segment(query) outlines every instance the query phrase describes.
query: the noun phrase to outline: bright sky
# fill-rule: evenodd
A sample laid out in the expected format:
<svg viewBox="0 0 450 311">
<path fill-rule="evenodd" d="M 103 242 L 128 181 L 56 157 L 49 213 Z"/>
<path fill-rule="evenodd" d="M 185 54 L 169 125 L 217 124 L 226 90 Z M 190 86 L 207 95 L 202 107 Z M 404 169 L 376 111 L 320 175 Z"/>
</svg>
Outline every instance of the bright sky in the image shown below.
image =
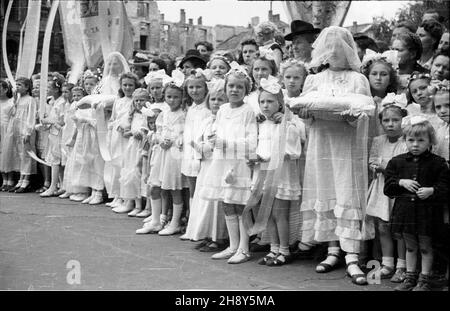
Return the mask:
<svg viewBox="0 0 450 311">
<path fill-rule="evenodd" d="M 267 16 L 270 5 L 270 1 L 249 1 L 227 0 L 210 0 L 208 1 L 157 1 L 160 12 L 165 14 L 165 19 L 169 21 L 176 22 L 180 20 L 180 9 L 185 9 L 186 13 L 186 21 L 190 18 L 194 18 L 194 24 L 197 24 L 197 17 L 202 16 L 204 25 L 213 26 L 217 24 L 221 24 L 239 26 L 247 26 L 252 16 L 260 16 L 260 21 L 267 20 Z M 383 16 L 389 19 L 394 18 L 396 11 L 410 1 L 388 1 L 352 1 L 344 26 L 350 26 L 355 20 L 359 24 L 370 23 L 373 17 L 379 16 Z M 289 22 L 283 6 L 282 1 L 272 1 L 273 14 L 280 14 L 281 20 Z"/>
</svg>

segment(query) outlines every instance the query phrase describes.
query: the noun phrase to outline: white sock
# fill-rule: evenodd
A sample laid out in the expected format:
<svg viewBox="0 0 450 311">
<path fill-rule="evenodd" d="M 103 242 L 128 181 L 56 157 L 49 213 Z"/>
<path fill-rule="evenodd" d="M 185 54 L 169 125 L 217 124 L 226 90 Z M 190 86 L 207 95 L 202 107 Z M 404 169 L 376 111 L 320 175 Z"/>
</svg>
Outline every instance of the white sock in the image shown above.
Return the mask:
<svg viewBox="0 0 450 311">
<path fill-rule="evenodd" d="M 278 254 L 280 250 L 280 248 L 279 244 L 270 244 L 270 251 L 273 253 Z M 269 255 L 270 257 L 270 254 Z"/>
<path fill-rule="evenodd" d="M 230 244 L 229 246 L 231 250 L 235 250 L 238 248 L 240 235 L 239 234 L 239 220 L 237 215 L 233 215 L 227 216 L 225 215 L 226 224 L 228 232 Z"/>
<path fill-rule="evenodd" d="M 23 180 L 21 186 L 22 187 L 24 188 L 28 186 L 30 182 L 29 180 Z"/>
<path fill-rule="evenodd" d="M 338 262 L 338 258 L 334 256 L 327 256 L 327 258 L 323 261 L 320 263 L 325 263 L 330 265 L 333 266 Z M 340 248 L 338 247 L 328 247 L 328 254 L 334 254 L 339 255 L 340 253 Z"/>
<path fill-rule="evenodd" d="M 249 252 L 249 236 L 243 223 L 243 217 L 241 216 L 238 217 L 239 225 L 239 238 L 240 236 L 239 244 L 239 248 L 243 250 L 247 253 Z"/>
<path fill-rule="evenodd" d="M 390 267 L 394 268 L 392 267 L 396 266 L 394 264 L 394 257 L 382 257 L 382 265 Z"/>
<path fill-rule="evenodd" d="M 280 246 L 280 251 L 279 249 L 280 254 L 285 255 L 290 255 L 290 253 L 289 246 Z"/>
<path fill-rule="evenodd" d="M 21 180 L 19 180 L 15 187 L 21 187 L 21 186 L 23 182 L 22 178 Z"/>
<path fill-rule="evenodd" d="M 170 223 L 170 227 L 179 227 L 180 225 L 180 221 L 183 208 L 183 203 L 179 204 L 175 204 L 174 202 L 173 206 L 173 210 L 172 219 Z"/>
<path fill-rule="evenodd" d="M 151 203 L 152 217 L 151 224 L 154 225 L 159 225 L 160 223 L 160 218 L 162 206 L 161 201 L 161 199 L 155 199 L 157 200 L 151 199 Z"/>
<path fill-rule="evenodd" d="M 308 243 L 301 242 L 298 244 L 298 248 L 302 251 L 307 251 L 311 249 L 313 245 L 312 245 Z"/>
<path fill-rule="evenodd" d="M 397 261 L 396 269 L 397 267 L 397 269 L 401 268 L 405 268 L 406 270 L 406 261 L 407 260 L 403 259 L 398 258 Z"/>
<path fill-rule="evenodd" d="M 347 264 L 351 262 L 358 262 L 358 254 L 347 254 L 345 257 L 346 264 Z"/>
</svg>

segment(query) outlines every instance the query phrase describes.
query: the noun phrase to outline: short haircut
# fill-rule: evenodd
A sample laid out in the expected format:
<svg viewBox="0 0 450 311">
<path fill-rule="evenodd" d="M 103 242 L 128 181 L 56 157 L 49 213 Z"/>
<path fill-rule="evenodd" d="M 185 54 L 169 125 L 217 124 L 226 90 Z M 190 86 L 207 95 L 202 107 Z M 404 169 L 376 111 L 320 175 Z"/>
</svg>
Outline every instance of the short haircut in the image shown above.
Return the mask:
<svg viewBox="0 0 450 311">
<path fill-rule="evenodd" d="M 401 21 L 397 23 L 394 28 L 407 28 L 411 33 L 415 33 L 417 31 L 417 27 L 412 23 L 408 21 Z"/>
<path fill-rule="evenodd" d="M 412 125 L 410 124 L 406 125 L 403 129 L 403 136 L 405 140 L 407 136 L 414 137 L 421 136 L 424 134 L 428 135 L 431 144 L 433 145 L 437 145 L 436 131 L 428 120 L 427 120 L 420 123 Z"/>
<path fill-rule="evenodd" d="M 435 41 L 433 48 L 434 50 L 437 49 L 440 41 L 440 39 L 444 31 L 444 28 L 442 24 L 435 20 L 430 19 L 432 20 L 427 20 L 423 22 L 420 26 L 422 29 L 423 27 L 425 31 L 430 34 L 430 35 Z"/>
<path fill-rule="evenodd" d="M 421 57 L 423 49 L 422 48 L 422 44 L 420 38 L 414 33 L 401 33 L 397 38 L 397 40 L 399 40 L 403 42 L 407 49 L 411 52 L 415 52 L 416 54 L 416 60 L 419 60 Z"/>
<path fill-rule="evenodd" d="M 362 34 L 355 34 L 353 37 L 355 42 L 362 50 L 366 50 L 368 48 L 376 52 L 378 52 L 378 47 L 375 41 L 371 38 L 366 35 Z"/>
<path fill-rule="evenodd" d="M 212 43 L 211 43 L 207 41 L 200 41 L 195 43 L 195 48 L 197 49 L 198 46 L 202 45 L 206 47 L 207 51 L 212 52 L 214 49 Z"/>
</svg>

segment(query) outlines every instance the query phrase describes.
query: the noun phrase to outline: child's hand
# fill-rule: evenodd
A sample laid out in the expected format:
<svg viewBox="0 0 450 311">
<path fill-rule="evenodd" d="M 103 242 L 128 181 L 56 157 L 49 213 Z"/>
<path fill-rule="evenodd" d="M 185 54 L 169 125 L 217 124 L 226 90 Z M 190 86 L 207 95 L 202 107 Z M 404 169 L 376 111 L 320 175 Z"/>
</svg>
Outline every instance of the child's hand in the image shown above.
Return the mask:
<svg viewBox="0 0 450 311">
<path fill-rule="evenodd" d="M 311 113 L 305 108 L 299 107 L 298 110 L 298 116 L 303 119 L 307 119 L 312 117 Z M 296 108 L 295 110 L 297 110 Z"/>
<path fill-rule="evenodd" d="M 399 182 L 399 186 L 400 186 L 406 189 L 411 192 L 416 193 L 420 187 L 420 184 L 416 181 L 409 179 L 400 179 Z"/>
<path fill-rule="evenodd" d="M 75 142 L 75 139 L 70 139 L 72 140 L 67 141 L 65 145 L 68 147 L 73 147 Z"/>
<path fill-rule="evenodd" d="M 370 165 L 370 169 L 375 173 L 380 173 L 384 171 L 380 165 L 380 164 L 375 163 Z"/>
<path fill-rule="evenodd" d="M 30 143 L 30 135 L 25 135 L 27 136 L 24 136 L 23 140 L 24 144 L 26 144 Z"/>
<path fill-rule="evenodd" d="M 416 193 L 419 198 L 423 200 L 427 199 L 429 197 L 434 194 L 434 188 L 432 187 L 422 187 L 421 189 L 420 187 Z"/>
<path fill-rule="evenodd" d="M 257 123 L 260 123 L 266 120 L 266 117 L 261 113 L 259 113 L 256 117 Z"/>
<path fill-rule="evenodd" d="M 133 132 L 133 137 L 137 140 L 142 140 L 143 137 L 141 132 L 135 132 L 134 134 Z"/>
<path fill-rule="evenodd" d="M 124 128 L 122 126 L 118 126 L 117 129 L 117 131 L 123 134 L 124 132 Z"/>
<path fill-rule="evenodd" d="M 275 112 L 277 113 L 273 114 L 271 118 L 276 124 L 281 123 L 282 119 L 284 115 L 284 114 L 280 112 Z"/>
<path fill-rule="evenodd" d="M 43 124 L 36 124 L 35 126 L 35 130 L 38 131 L 39 131 L 44 127 Z"/>
<path fill-rule="evenodd" d="M 123 137 L 126 138 L 128 138 L 132 136 L 133 135 L 131 131 L 127 131 L 123 133 Z"/>
</svg>

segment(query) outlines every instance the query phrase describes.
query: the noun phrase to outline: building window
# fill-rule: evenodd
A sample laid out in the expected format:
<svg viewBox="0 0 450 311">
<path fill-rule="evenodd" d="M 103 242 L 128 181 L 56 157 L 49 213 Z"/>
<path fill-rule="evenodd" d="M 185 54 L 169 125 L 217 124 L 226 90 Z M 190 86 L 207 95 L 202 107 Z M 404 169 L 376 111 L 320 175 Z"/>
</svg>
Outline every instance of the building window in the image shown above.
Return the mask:
<svg viewBox="0 0 450 311">
<path fill-rule="evenodd" d="M 142 50 L 146 50 L 147 48 L 147 36 L 140 36 L 140 49 Z"/>
<path fill-rule="evenodd" d="M 143 17 L 147 18 L 149 14 L 148 15 L 149 9 L 149 4 L 147 3 L 142 2 L 138 2 L 138 11 L 137 13 L 138 17 Z"/>
</svg>

